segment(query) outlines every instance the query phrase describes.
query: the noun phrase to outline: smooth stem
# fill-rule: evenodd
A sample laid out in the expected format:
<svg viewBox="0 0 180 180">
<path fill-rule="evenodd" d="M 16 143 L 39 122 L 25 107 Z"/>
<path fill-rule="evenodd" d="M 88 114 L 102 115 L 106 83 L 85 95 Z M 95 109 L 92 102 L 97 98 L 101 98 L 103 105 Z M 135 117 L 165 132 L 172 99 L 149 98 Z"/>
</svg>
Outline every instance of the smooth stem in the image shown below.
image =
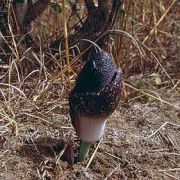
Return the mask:
<svg viewBox="0 0 180 180">
<path fill-rule="evenodd" d="M 88 155 L 91 145 L 92 144 L 87 142 L 81 141 L 80 150 L 78 157 L 78 161 L 83 161 Z"/>
</svg>

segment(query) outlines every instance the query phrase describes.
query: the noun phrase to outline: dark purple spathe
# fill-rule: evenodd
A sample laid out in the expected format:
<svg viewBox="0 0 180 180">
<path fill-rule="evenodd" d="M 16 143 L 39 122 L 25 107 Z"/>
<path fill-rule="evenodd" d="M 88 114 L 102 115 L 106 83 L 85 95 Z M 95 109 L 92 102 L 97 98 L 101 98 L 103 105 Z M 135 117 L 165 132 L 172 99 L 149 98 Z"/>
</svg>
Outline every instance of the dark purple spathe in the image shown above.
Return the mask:
<svg viewBox="0 0 180 180">
<path fill-rule="evenodd" d="M 70 110 L 70 114 L 72 123 L 79 137 L 81 133 L 80 126 L 80 122 L 83 121 L 83 117 L 91 118 L 96 121 L 106 119 L 109 115 L 113 113 L 118 104 L 120 99 L 121 89 L 121 79 L 122 73 L 121 69 L 117 69 L 113 62 L 112 56 L 103 51 L 100 51 L 91 55 L 77 78 L 75 87 L 70 94 L 69 98 Z"/>
</svg>

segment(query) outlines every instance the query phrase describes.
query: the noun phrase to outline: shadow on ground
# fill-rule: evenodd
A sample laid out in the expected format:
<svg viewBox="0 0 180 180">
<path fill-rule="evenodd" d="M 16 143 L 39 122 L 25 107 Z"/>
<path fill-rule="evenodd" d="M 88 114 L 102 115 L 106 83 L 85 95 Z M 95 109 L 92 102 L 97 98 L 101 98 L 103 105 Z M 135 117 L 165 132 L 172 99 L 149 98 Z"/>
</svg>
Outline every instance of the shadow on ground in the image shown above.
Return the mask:
<svg viewBox="0 0 180 180">
<path fill-rule="evenodd" d="M 36 139 L 35 140 L 31 139 L 26 140 L 23 145 L 19 148 L 19 152 L 21 156 L 30 158 L 33 162 L 37 163 L 38 162 L 42 162 L 44 159 L 44 157 L 48 157 L 60 159 L 64 161 L 68 162 L 68 164 L 73 164 L 74 162 L 74 154 L 72 141 L 68 140 L 70 141 L 65 142 L 65 141 L 61 139 L 57 139 L 49 137 L 40 137 Z"/>
</svg>

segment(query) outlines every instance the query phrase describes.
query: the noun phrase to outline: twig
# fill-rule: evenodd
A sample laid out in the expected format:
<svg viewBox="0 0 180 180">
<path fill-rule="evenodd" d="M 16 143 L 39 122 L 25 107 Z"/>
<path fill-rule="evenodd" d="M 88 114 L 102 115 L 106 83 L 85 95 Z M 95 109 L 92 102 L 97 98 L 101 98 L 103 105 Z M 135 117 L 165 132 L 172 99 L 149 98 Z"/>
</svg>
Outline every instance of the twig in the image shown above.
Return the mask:
<svg viewBox="0 0 180 180">
<path fill-rule="evenodd" d="M 180 180 L 180 178 L 174 176 L 166 172 L 163 172 L 165 175 L 173 179 Z"/>
<path fill-rule="evenodd" d="M 115 168 L 114 168 L 104 180 L 106 180 L 111 177 L 109 176 L 113 176 L 112 175 L 115 171 L 119 169 L 120 165 L 119 165 Z"/>
<path fill-rule="evenodd" d="M 154 132 L 149 136 L 146 138 L 150 138 L 160 131 L 162 128 L 169 124 L 169 125 L 176 126 L 179 128 L 180 128 L 180 124 L 175 124 L 168 122 L 163 123 L 155 132 Z"/>
<path fill-rule="evenodd" d="M 32 114 L 26 113 L 24 113 L 24 114 L 33 118 L 39 119 L 43 121 L 44 122 L 48 123 L 50 122 L 42 118 Z"/>
<path fill-rule="evenodd" d="M 88 169 L 97 151 L 101 143 L 103 138 L 101 136 L 101 138 L 96 148 L 89 161 L 85 169 L 86 171 Z"/>
<path fill-rule="evenodd" d="M 143 41 L 143 44 L 147 41 L 149 37 L 156 29 L 165 17 L 174 4 L 178 1 L 177 0 L 173 0 L 170 5 L 165 12 L 161 17 L 157 23 L 156 22 L 155 26 L 145 38 Z"/>
<path fill-rule="evenodd" d="M 157 171 L 161 172 L 174 171 L 180 171 L 180 167 L 176 168 L 172 168 L 168 169 L 159 170 Z"/>
<path fill-rule="evenodd" d="M 26 100 L 27 98 L 23 91 L 22 91 L 18 88 L 17 87 L 10 84 L 2 83 L 0 83 L 0 86 L 6 86 L 10 88 L 11 87 L 13 89 L 17 90 L 17 91 L 21 93 L 19 94 L 22 94 L 25 98 Z"/>
<path fill-rule="evenodd" d="M 88 39 L 81 39 L 79 40 L 86 41 L 93 44 L 94 46 L 98 48 L 99 51 L 102 51 L 102 49 L 94 42 Z"/>
<path fill-rule="evenodd" d="M 149 52 L 156 62 L 161 68 L 164 72 L 168 78 L 171 82 L 173 86 L 175 86 L 174 82 L 170 76 L 161 63 L 151 50 L 144 44 L 142 42 L 138 41 L 139 44 L 145 49 Z"/>
<path fill-rule="evenodd" d="M 126 86 L 139 92 L 153 98 L 161 102 L 162 103 L 166 104 L 179 110 L 180 110 L 180 107 L 172 104 L 158 97 L 152 95 L 148 93 L 143 91 L 144 90 L 138 89 L 129 84 L 124 82 L 123 84 Z"/>
<path fill-rule="evenodd" d="M 118 157 L 111 154 L 107 152 L 103 152 L 106 154 L 118 160 L 122 161 L 123 160 Z"/>
</svg>

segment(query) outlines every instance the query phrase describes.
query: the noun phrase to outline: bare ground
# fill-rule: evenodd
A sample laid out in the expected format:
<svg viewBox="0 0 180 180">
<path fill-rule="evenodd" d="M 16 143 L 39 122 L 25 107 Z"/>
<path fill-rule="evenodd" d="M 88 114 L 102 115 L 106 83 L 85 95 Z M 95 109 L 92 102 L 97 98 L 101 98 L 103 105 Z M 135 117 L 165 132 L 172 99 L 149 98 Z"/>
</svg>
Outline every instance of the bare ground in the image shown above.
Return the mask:
<svg viewBox="0 0 180 180">
<path fill-rule="evenodd" d="M 71 125 L 68 110 L 68 102 L 58 100 L 49 105 L 45 105 L 38 109 L 34 106 L 26 102 L 22 102 L 21 107 L 17 107 L 13 110 L 20 111 L 16 117 L 17 127 L 12 125 L 2 124 L 0 131 L 0 179 L 4 180 L 21 179 L 112 179 L 180 179 L 180 130 L 179 119 L 180 115 L 178 110 L 174 107 L 170 107 L 159 102 L 149 103 L 141 103 L 137 100 L 128 103 L 121 103 L 117 110 L 113 113 L 109 119 L 105 134 L 98 149 L 89 166 L 87 167 L 90 158 L 83 162 L 70 165 L 62 159 L 67 157 L 61 156 L 63 152 L 64 147 L 69 138 L 73 143 L 74 154 L 76 154 L 79 146 L 79 142 Z M 175 106 L 180 106 L 179 96 L 165 91 L 161 94 L 171 103 Z M 97 144 L 92 147 L 90 155 L 92 155 L 97 146 Z M 70 152 L 66 153 L 73 155 L 71 147 Z"/>
</svg>

